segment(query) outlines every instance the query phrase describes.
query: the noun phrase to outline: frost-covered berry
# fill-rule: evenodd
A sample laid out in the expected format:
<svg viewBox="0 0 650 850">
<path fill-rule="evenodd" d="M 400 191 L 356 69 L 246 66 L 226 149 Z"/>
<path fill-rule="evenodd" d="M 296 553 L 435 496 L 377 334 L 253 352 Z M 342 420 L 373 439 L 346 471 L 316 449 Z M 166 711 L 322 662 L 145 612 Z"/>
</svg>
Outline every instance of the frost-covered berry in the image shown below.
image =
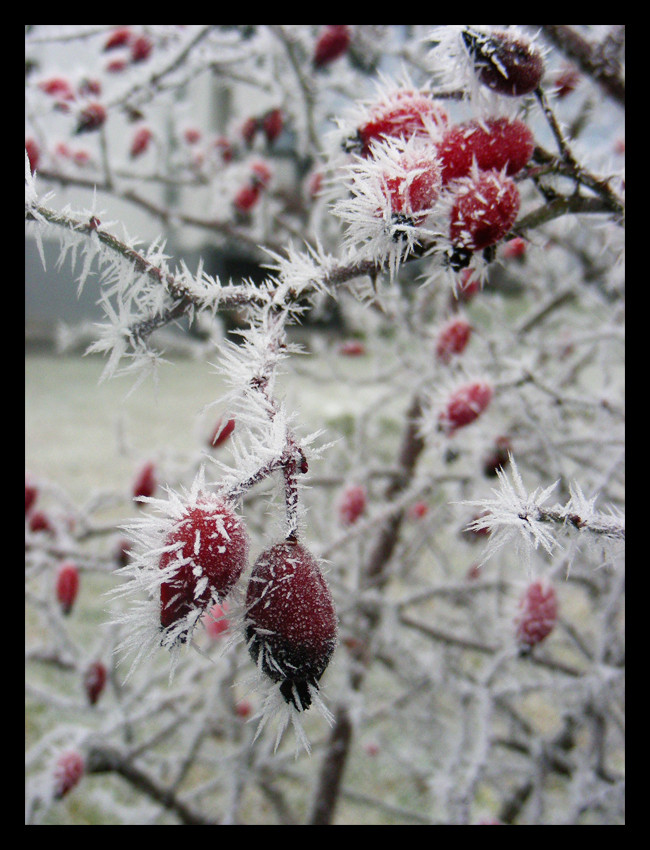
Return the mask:
<svg viewBox="0 0 650 850">
<path fill-rule="evenodd" d="M 236 584 L 247 564 L 249 541 L 244 524 L 231 507 L 218 498 L 206 496 L 187 510 L 186 514 L 173 525 L 164 542 L 166 550 L 161 557 L 159 567 L 167 572 L 160 589 L 160 620 L 163 628 L 168 628 L 198 607 L 204 608 L 214 596 L 223 599 Z"/>
<path fill-rule="evenodd" d="M 102 104 L 94 102 L 86 105 L 79 114 L 77 126 L 75 130 L 76 134 L 91 132 L 100 128 L 106 122 L 106 110 Z"/>
<path fill-rule="evenodd" d="M 140 35 L 132 40 L 130 45 L 132 62 L 136 63 L 144 61 L 149 57 L 153 49 L 153 43 L 149 37 L 145 35 Z"/>
<path fill-rule="evenodd" d="M 422 224 L 427 215 L 417 215 L 417 213 L 428 211 L 433 207 L 439 195 L 442 183 L 440 166 L 432 151 L 427 154 L 407 148 L 396 164 L 396 173 L 384 179 L 384 194 L 390 206 L 393 220 L 415 225 Z"/>
<path fill-rule="evenodd" d="M 45 532 L 52 533 L 54 529 L 48 516 L 44 511 L 36 510 L 31 512 L 29 520 L 29 529 L 33 532 Z"/>
<path fill-rule="evenodd" d="M 538 580 L 531 583 L 526 589 L 519 602 L 519 610 L 515 620 L 516 636 L 517 641 L 522 648 L 529 649 L 545 640 L 553 630 L 557 621 L 558 613 L 558 601 L 554 587 L 549 581 Z"/>
<path fill-rule="evenodd" d="M 345 146 L 351 150 L 358 149 L 361 155 L 367 158 L 371 153 L 373 144 L 389 138 L 407 140 L 417 136 L 428 140 L 434 132 L 438 131 L 448 123 L 447 111 L 429 95 L 410 89 L 398 89 L 379 102 L 371 106 L 368 115 L 358 128 L 356 137 L 348 140 Z"/>
<path fill-rule="evenodd" d="M 367 504 L 367 496 L 366 489 L 361 485 L 351 485 L 342 494 L 339 504 L 339 515 L 341 522 L 345 525 L 351 525 L 355 523 L 364 512 Z"/>
<path fill-rule="evenodd" d="M 473 329 L 467 319 L 462 316 L 452 317 L 441 329 L 436 340 L 436 355 L 439 360 L 444 363 L 448 363 L 452 360 L 453 356 L 462 353 L 468 344 Z"/>
<path fill-rule="evenodd" d="M 527 125 L 519 120 L 510 120 L 506 118 L 489 118 L 482 121 L 473 121 L 448 127 L 437 147 L 437 154 L 441 163 L 443 184 L 455 179 L 469 175 L 475 160 L 479 170 L 486 171 L 492 170 L 501 171 L 505 168 L 506 174 L 513 175 L 517 173 L 529 162 L 534 150 L 534 137 Z"/>
<path fill-rule="evenodd" d="M 111 33 L 104 44 L 103 51 L 109 51 L 127 45 L 130 41 L 132 37 L 132 33 L 130 29 L 126 27 L 120 27 Z"/>
<path fill-rule="evenodd" d="M 79 579 L 79 573 L 76 565 L 71 562 L 66 562 L 61 565 L 57 574 L 56 585 L 56 596 L 61 608 L 63 615 L 68 616 L 71 612 L 78 594 L 80 580 Z"/>
<path fill-rule="evenodd" d="M 351 39 L 351 34 L 349 26 L 345 25 L 328 25 L 323 28 L 319 34 L 314 48 L 313 59 L 313 63 L 315 67 L 319 68 L 329 64 L 344 55 L 348 49 Z"/>
<path fill-rule="evenodd" d="M 486 381 L 473 381 L 458 388 L 453 392 L 439 416 L 439 422 L 443 430 L 450 435 L 457 430 L 474 422 L 487 408 L 492 398 L 493 389 Z"/>
<path fill-rule="evenodd" d="M 133 484 L 133 499 L 140 505 L 139 499 L 152 497 L 157 487 L 157 483 L 155 466 L 153 462 L 148 462 L 139 471 Z"/>
<path fill-rule="evenodd" d="M 541 54 L 525 36 L 505 31 L 484 32 L 467 27 L 462 33 L 462 41 L 473 63 L 476 76 L 481 83 L 493 91 L 505 96 L 521 96 L 531 93 L 540 85 L 544 72 L 544 62 Z"/>
<path fill-rule="evenodd" d="M 281 134 L 284 126 L 284 116 L 281 109 L 275 108 L 266 113 L 263 117 L 261 123 L 266 139 L 269 144 L 273 143 Z"/>
<path fill-rule="evenodd" d="M 107 679 L 107 670 L 104 664 L 100 661 L 95 661 L 89 665 L 84 674 L 83 681 L 84 688 L 90 705 L 95 705 L 104 690 Z"/>
<path fill-rule="evenodd" d="M 246 596 L 246 635 L 249 651 L 261 671 L 273 681 L 280 683 L 280 691 L 285 701 L 299 711 L 308 709 L 312 701 L 311 689 L 316 689 L 335 649 L 337 638 L 337 619 L 331 594 L 315 558 L 303 545 L 291 538 L 269 548 L 261 554 L 254 565 Z"/>
<path fill-rule="evenodd" d="M 477 251 L 498 243 L 511 229 L 516 219 L 520 204 L 520 196 L 516 185 L 511 179 L 495 171 L 476 172 L 471 176 L 457 181 L 454 185 L 453 200 L 450 213 L 449 239 L 456 248 Z"/>
<path fill-rule="evenodd" d="M 135 133 L 132 140 L 130 148 L 130 157 L 135 158 L 145 153 L 149 147 L 151 141 L 153 137 L 153 133 L 149 127 L 144 126 L 139 128 Z"/>
<path fill-rule="evenodd" d="M 234 419 L 221 419 L 220 417 L 212 433 L 209 443 L 211 447 L 215 448 L 221 445 L 230 437 L 234 430 L 236 424 Z"/>
<path fill-rule="evenodd" d="M 233 199 L 233 205 L 239 213 L 249 213 L 257 204 L 261 196 L 261 185 L 251 183 L 245 185 L 238 191 Z"/>
<path fill-rule="evenodd" d="M 78 784 L 84 773 L 85 767 L 83 757 L 77 751 L 72 750 L 61 753 L 56 762 L 53 775 L 53 795 L 55 799 L 60 800 L 65 796 Z"/>
<path fill-rule="evenodd" d="M 70 101 L 75 100 L 75 95 L 70 83 L 66 78 L 58 77 L 54 77 L 39 82 L 39 88 L 45 93 L 54 97 L 59 101 Z"/>
</svg>

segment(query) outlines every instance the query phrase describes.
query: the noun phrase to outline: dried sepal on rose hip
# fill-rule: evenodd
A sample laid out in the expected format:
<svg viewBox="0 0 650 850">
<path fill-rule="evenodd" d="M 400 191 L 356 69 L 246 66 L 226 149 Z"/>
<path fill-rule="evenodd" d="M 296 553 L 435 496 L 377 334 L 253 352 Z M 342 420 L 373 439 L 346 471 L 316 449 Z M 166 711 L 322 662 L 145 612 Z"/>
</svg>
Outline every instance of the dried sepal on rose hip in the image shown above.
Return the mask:
<svg viewBox="0 0 650 850">
<path fill-rule="evenodd" d="M 552 584 L 548 580 L 539 579 L 528 585 L 521 597 L 519 603 L 519 609 L 515 619 L 516 639 L 518 644 L 523 651 L 529 651 L 548 637 L 553 630 L 557 622 L 558 612 L 558 603 L 556 591 Z"/>
<path fill-rule="evenodd" d="M 278 683 L 280 692 L 285 702 L 299 711 L 307 710 L 311 705 L 320 680 L 328 665 L 337 643 L 337 619 L 332 596 L 315 557 L 299 542 L 290 538 L 265 550 L 255 563 L 247 589 L 245 628 L 249 652 L 261 672 L 273 682 Z"/>
<path fill-rule="evenodd" d="M 461 33 L 462 42 L 473 64 L 474 71 L 479 82 L 494 92 L 505 96 L 518 97 L 532 93 L 540 84 L 545 70 L 542 54 L 527 37 L 519 33 L 515 33 L 505 30 L 483 31 L 466 26 Z"/>
<path fill-rule="evenodd" d="M 163 629 L 174 626 L 198 609 L 203 610 L 215 599 L 221 600 L 227 596 L 236 584 L 247 564 L 249 544 L 248 534 L 242 521 L 227 502 L 216 497 L 205 495 L 188 507 L 184 515 L 176 521 L 166 536 L 159 567 L 165 573 L 160 588 L 160 622 Z"/>
</svg>

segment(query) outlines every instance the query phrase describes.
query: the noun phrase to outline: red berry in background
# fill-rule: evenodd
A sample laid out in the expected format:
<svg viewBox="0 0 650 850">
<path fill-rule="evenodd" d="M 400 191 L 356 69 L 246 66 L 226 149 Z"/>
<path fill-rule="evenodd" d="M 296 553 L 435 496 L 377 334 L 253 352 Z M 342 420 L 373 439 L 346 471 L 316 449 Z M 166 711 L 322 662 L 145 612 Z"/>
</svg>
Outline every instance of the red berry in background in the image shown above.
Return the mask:
<svg viewBox="0 0 650 850">
<path fill-rule="evenodd" d="M 243 522 L 227 504 L 217 498 L 207 497 L 188 509 L 186 515 L 177 522 L 165 539 L 165 547 L 174 547 L 163 554 L 160 560 L 160 570 L 172 568 L 170 577 L 161 583 L 161 624 L 164 629 L 177 622 L 198 606 L 205 607 L 210 601 L 214 592 L 220 599 L 226 596 L 238 581 L 247 564 L 249 541 Z"/>
<path fill-rule="evenodd" d="M 575 90 L 580 80 L 580 72 L 576 66 L 569 64 L 564 66 L 558 71 L 553 80 L 552 87 L 553 93 L 560 99 L 564 98 Z"/>
<path fill-rule="evenodd" d="M 510 439 L 506 436 L 499 436 L 495 442 L 495 446 L 489 454 L 483 459 L 483 472 L 486 477 L 496 477 L 498 470 L 504 468 L 508 463 L 512 447 Z"/>
<path fill-rule="evenodd" d="M 233 204 L 236 210 L 241 213 L 248 213 L 255 207 L 258 202 L 261 195 L 261 190 L 259 185 L 255 184 L 246 184 L 238 191 L 233 200 Z"/>
<path fill-rule="evenodd" d="M 79 134 L 96 130 L 104 124 L 106 119 L 106 110 L 101 104 L 94 102 L 86 105 L 80 112 L 75 133 Z"/>
<path fill-rule="evenodd" d="M 228 163 L 232 161 L 234 155 L 231 142 L 225 136 L 219 136 L 214 140 L 214 145 L 219 151 L 223 162 Z"/>
<path fill-rule="evenodd" d="M 525 256 L 527 248 L 527 242 L 519 236 L 506 242 L 503 246 L 501 252 L 501 256 L 505 259 L 511 259 L 522 260 Z"/>
<path fill-rule="evenodd" d="M 467 581 L 476 581 L 481 578 L 483 570 L 479 563 L 474 563 L 469 567 L 465 577 Z"/>
<path fill-rule="evenodd" d="M 448 127 L 437 147 L 437 155 L 441 162 L 443 183 L 469 175 L 475 160 L 480 171 L 505 171 L 509 176 L 518 173 L 531 159 L 534 148 L 534 137 L 527 125 L 519 120 L 510 120 L 506 118 L 489 118 L 483 121 L 473 121 Z"/>
<path fill-rule="evenodd" d="M 110 61 L 106 66 L 106 71 L 109 73 L 121 73 L 127 68 L 128 64 L 126 60 L 122 58 L 118 58 Z"/>
<path fill-rule="evenodd" d="M 312 699 L 310 688 L 316 689 L 335 649 L 337 638 L 337 619 L 331 594 L 315 558 L 306 548 L 295 540 L 290 539 L 271 547 L 261 554 L 254 565 L 247 592 L 246 637 L 250 654 L 259 667 L 272 681 L 280 683 L 280 691 L 285 700 L 299 711 L 309 709 Z"/>
<path fill-rule="evenodd" d="M 40 156 L 39 148 L 36 142 L 32 137 L 25 140 L 25 147 L 29 161 L 32 174 L 37 170 L 39 162 Z"/>
<path fill-rule="evenodd" d="M 241 130 L 241 134 L 247 146 L 251 147 L 260 126 L 258 117 L 251 116 L 243 123 Z"/>
<path fill-rule="evenodd" d="M 206 613 L 204 620 L 206 631 L 211 637 L 216 639 L 229 630 L 229 623 L 226 614 L 228 608 L 226 603 L 220 604 L 216 603 Z"/>
<path fill-rule="evenodd" d="M 364 344 L 359 340 L 352 339 L 344 342 L 340 345 L 338 351 L 340 355 L 351 357 L 361 356 L 365 354 L 366 350 Z"/>
<path fill-rule="evenodd" d="M 136 132 L 133 137 L 130 149 L 130 154 L 131 158 L 135 158 L 146 152 L 153 137 L 152 131 L 147 127 L 141 127 Z"/>
<path fill-rule="evenodd" d="M 68 80 L 61 77 L 55 77 L 39 82 L 39 88 L 45 93 L 54 97 L 60 101 L 70 101 L 75 100 L 75 95 Z"/>
<path fill-rule="evenodd" d="M 93 96 L 96 97 L 101 95 L 102 88 L 99 79 L 83 78 L 78 86 L 78 92 L 80 96 L 85 97 Z"/>
<path fill-rule="evenodd" d="M 492 398 L 493 392 L 492 387 L 484 381 L 474 381 L 460 387 L 452 394 L 440 415 L 439 420 L 443 430 L 450 435 L 460 428 L 465 427 L 475 421 L 487 408 Z"/>
<path fill-rule="evenodd" d="M 104 690 L 107 679 L 107 671 L 105 665 L 100 661 L 95 661 L 89 665 L 84 674 L 83 681 L 84 689 L 90 704 L 95 705 Z"/>
<path fill-rule="evenodd" d="M 343 525 L 350 525 L 355 524 L 365 510 L 367 501 L 367 496 L 366 489 L 360 485 L 352 485 L 343 492 L 339 505 L 339 516 Z"/>
<path fill-rule="evenodd" d="M 230 419 L 224 420 L 220 419 L 217 423 L 209 442 L 210 446 L 216 448 L 225 442 L 231 435 L 235 428 L 235 419 Z"/>
<path fill-rule="evenodd" d="M 460 300 L 467 303 L 472 300 L 475 295 L 481 290 L 481 284 L 480 279 L 473 269 L 463 269 L 460 274 L 460 280 L 457 287 L 457 295 Z"/>
<path fill-rule="evenodd" d="M 284 127 L 284 117 L 281 109 L 276 108 L 265 114 L 261 122 L 263 131 L 269 144 L 275 141 L 280 135 Z"/>
<path fill-rule="evenodd" d="M 27 481 L 25 481 L 25 515 L 29 512 L 36 500 L 38 495 L 37 487 Z"/>
<path fill-rule="evenodd" d="M 512 180 L 495 171 L 481 172 L 457 182 L 454 187 L 454 197 L 450 217 L 449 238 L 455 247 L 476 251 L 495 244 L 509 232 L 515 221 L 519 210 L 520 200 L 518 189 Z"/>
<path fill-rule="evenodd" d="M 448 123 L 447 111 L 429 96 L 409 89 L 400 89 L 392 94 L 385 100 L 373 106 L 370 111 L 369 116 L 358 129 L 357 138 L 349 141 L 348 146 L 352 149 L 359 146 L 361 155 L 365 157 L 370 156 L 372 143 L 388 138 L 401 138 L 406 140 L 418 136 L 429 139 L 429 127 L 442 128 Z"/>
<path fill-rule="evenodd" d="M 104 45 L 103 51 L 108 51 L 127 45 L 130 41 L 132 37 L 132 33 L 130 29 L 126 27 L 122 27 L 113 31 L 108 37 Z"/>
<path fill-rule="evenodd" d="M 247 700 L 241 700 L 235 704 L 235 712 L 237 716 L 243 719 L 248 718 L 251 714 L 253 710 L 251 703 Z"/>
<path fill-rule="evenodd" d="M 153 49 L 153 44 L 147 35 L 140 35 L 133 39 L 130 45 L 132 62 L 136 63 L 144 61 L 149 57 Z"/>
<path fill-rule="evenodd" d="M 184 141 L 189 145 L 194 145 L 198 143 L 201 139 L 201 131 L 193 127 L 189 127 L 185 129 L 183 135 Z"/>
<path fill-rule="evenodd" d="M 133 498 L 137 501 L 140 497 L 151 498 L 156 489 L 157 483 L 154 463 L 150 462 L 144 465 L 138 473 L 133 485 Z"/>
<path fill-rule="evenodd" d="M 348 50 L 351 40 L 351 34 L 349 26 L 345 25 L 328 25 L 323 28 L 318 35 L 314 50 L 313 59 L 313 63 L 315 67 L 319 68 L 329 64 L 344 55 Z"/>
<path fill-rule="evenodd" d="M 544 72 L 544 62 L 541 54 L 526 37 L 506 31 L 484 32 L 468 28 L 462 32 L 463 42 L 473 62 L 476 75 L 481 83 L 496 93 L 508 96 L 521 96 L 532 93 L 540 85 Z"/>
<path fill-rule="evenodd" d="M 79 590 L 79 574 L 76 565 L 70 562 L 66 562 L 61 565 L 57 574 L 56 587 L 56 596 L 64 615 L 67 616 L 71 613 L 73 607 Z"/>
<path fill-rule="evenodd" d="M 545 640 L 555 627 L 558 615 L 558 602 L 555 590 L 550 582 L 542 580 L 536 580 L 527 587 L 519 602 L 519 610 L 515 620 L 517 642 L 523 649 L 530 649 Z"/>
<path fill-rule="evenodd" d="M 259 186 L 261 188 L 266 188 L 272 179 L 272 171 L 268 164 L 261 160 L 256 160 L 251 163 L 252 182 L 255 186 Z"/>
<path fill-rule="evenodd" d="M 54 770 L 53 779 L 54 783 L 53 792 L 54 799 L 60 800 L 65 796 L 78 784 L 84 773 L 85 767 L 83 757 L 77 752 L 72 750 L 61 753 L 57 760 Z"/>
<path fill-rule="evenodd" d="M 436 343 L 436 356 L 442 362 L 447 364 L 452 360 L 453 356 L 462 353 L 468 344 L 472 332 L 472 328 L 468 321 L 462 316 L 458 316 L 451 319 L 444 325 L 439 334 Z"/>
<path fill-rule="evenodd" d="M 39 532 L 41 531 L 50 533 L 54 531 L 52 524 L 48 516 L 43 511 L 35 510 L 30 514 L 29 527 L 32 532 Z"/>
<path fill-rule="evenodd" d="M 427 514 L 429 510 L 429 506 L 426 502 L 422 501 L 418 501 L 412 505 L 409 509 L 408 514 L 409 518 L 413 520 L 418 520 L 423 518 Z"/>
</svg>

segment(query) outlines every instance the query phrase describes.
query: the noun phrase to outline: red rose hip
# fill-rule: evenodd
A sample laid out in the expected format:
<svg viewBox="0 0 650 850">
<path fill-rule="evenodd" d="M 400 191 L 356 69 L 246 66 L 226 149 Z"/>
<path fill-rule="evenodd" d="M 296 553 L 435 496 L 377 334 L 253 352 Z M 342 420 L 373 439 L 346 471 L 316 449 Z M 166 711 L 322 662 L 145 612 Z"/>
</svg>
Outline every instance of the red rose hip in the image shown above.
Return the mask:
<svg viewBox="0 0 650 850">
<path fill-rule="evenodd" d="M 261 554 L 255 564 L 248 587 L 246 599 L 246 636 L 250 654 L 260 668 L 272 681 L 280 683 L 280 691 L 285 701 L 300 711 L 308 709 L 312 701 L 311 689 L 316 689 L 335 649 L 337 637 L 337 619 L 331 594 L 315 558 L 303 545 L 291 539 L 268 548 Z"/>
</svg>

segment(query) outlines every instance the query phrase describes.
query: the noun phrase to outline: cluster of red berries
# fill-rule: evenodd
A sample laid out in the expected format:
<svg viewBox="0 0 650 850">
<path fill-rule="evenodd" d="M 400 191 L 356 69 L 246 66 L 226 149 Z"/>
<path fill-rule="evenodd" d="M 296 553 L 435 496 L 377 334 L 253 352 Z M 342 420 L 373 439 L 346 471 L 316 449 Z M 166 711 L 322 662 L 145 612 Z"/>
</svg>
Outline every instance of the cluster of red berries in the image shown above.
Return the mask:
<svg viewBox="0 0 650 850">
<path fill-rule="evenodd" d="M 251 116 L 247 118 L 241 128 L 241 135 L 247 147 L 251 148 L 259 134 L 262 134 L 267 144 L 271 146 L 281 134 L 285 125 L 285 117 L 282 109 L 275 107 L 258 116 Z"/>
<path fill-rule="evenodd" d="M 119 51 L 120 55 L 109 62 L 105 69 L 112 73 L 117 73 L 125 70 L 129 65 L 144 62 L 150 57 L 154 46 L 152 40 L 145 33 L 137 33 L 126 27 L 119 27 L 111 32 L 104 44 L 103 48 L 104 52 L 110 52 Z"/>
<path fill-rule="evenodd" d="M 236 212 L 242 216 L 248 215 L 252 209 L 256 206 L 263 193 L 267 188 L 272 178 L 272 171 L 265 161 L 259 159 L 251 162 L 248 179 L 238 191 L 233 199 L 233 205 Z"/>
<path fill-rule="evenodd" d="M 313 692 L 328 664 L 336 643 L 337 620 L 331 595 L 316 560 L 302 544 L 291 536 L 286 541 L 273 545 L 259 556 L 252 570 L 246 595 L 245 631 L 249 651 L 262 673 L 276 683 L 285 701 L 300 711 L 310 707 Z M 186 637 L 186 618 L 197 612 L 204 613 L 204 624 L 214 638 L 228 630 L 226 599 L 239 581 L 248 563 L 249 541 L 245 525 L 228 502 L 215 497 L 201 496 L 174 524 L 164 540 L 164 552 L 159 561 L 159 569 L 165 573 L 160 585 L 160 624 L 162 629 L 175 631 L 182 642 Z"/>
</svg>

